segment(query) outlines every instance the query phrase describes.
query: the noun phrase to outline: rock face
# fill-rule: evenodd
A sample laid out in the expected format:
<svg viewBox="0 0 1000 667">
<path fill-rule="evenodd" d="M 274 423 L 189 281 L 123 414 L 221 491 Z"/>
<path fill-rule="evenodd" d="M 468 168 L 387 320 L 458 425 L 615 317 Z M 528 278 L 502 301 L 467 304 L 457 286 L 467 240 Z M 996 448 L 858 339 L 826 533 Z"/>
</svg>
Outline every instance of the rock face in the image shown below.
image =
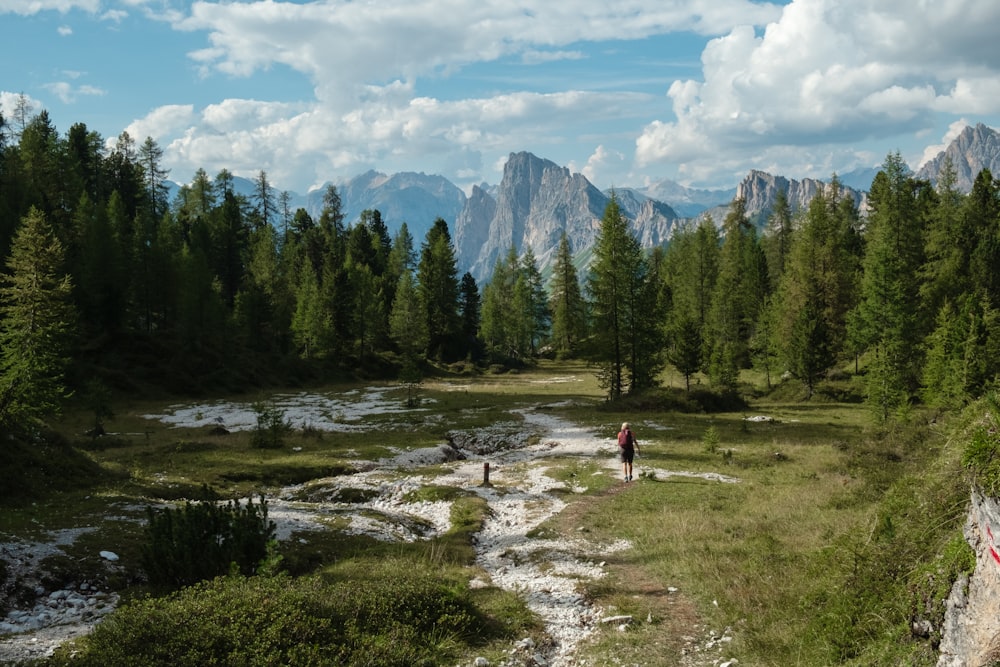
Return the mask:
<svg viewBox="0 0 1000 667">
<path fill-rule="evenodd" d="M 569 236 L 573 253 L 578 253 L 592 246 L 600 226 L 600 222 L 610 197 L 600 191 L 583 176 L 526 152 L 510 155 L 494 198 L 482 188 L 476 188 L 456 221 L 454 236 L 458 265 L 469 267 L 469 271 L 478 281 L 490 276 L 498 258 L 504 257 L 513 246 L 520 255 L 530 246 L 541 269 L 551 264 L 563 232 Z M 620 196 L 616 193 L 623 214 L 632 221 L 634 231 L 643 245 L 658 245 L 667 239 L 679 218 L 668 205 L 634 193 Z"/>
<path fill-rule="evenodd" d="M 760 224 L 764 223 L 773 208 L 777 194 L 781 191 L 785 192 L 792 212 L 807 208 L 811 200 L 820 192 L 825 190 L 829 185 L 825 182 L 809 178 L 798 180 L 773 175 L 753 169 L 737 187 L 735 198 L 742 197 L 745 201 L 748 216 Z M 863 200 L 863 194 L 854 189 L 840 185 L 840 196 L 852 198 L 856 206 L 860 206 Z"/>
<path fill-rule="evenodd" d="M 359 219 L 362 211 L 378 209 L 390 230 L 397 230 L 402 222 L 406 222 L 410 233 L 418 245 L 439 216 L 451 225 L 465 204 L 466 197 L 463 191 L 445 177 L 420 173 L 404 172 L 388 175 L 373 171 L 369 171 L 337 186 L 342 202 L 342 210 L 345 222 L 349 224 Z M 323 197 L 326 187 L 309 193 L 307 209 L 312 216 L 317 217 L 321 214 Z"/>
<path fill-rule="evenodd" d="M 965 530 L 965 537 L 976 553 L 976 567 L 971 577 L 956 582 L 949 597 L 940 647 L 938 667 L 960 667 L 993 664 L 1000 659 L 1000 501 L 986 497 L 974 490 L 972 494 L 971 506 Z"/>
<path fill-rule="evenodd" d="M 989 169 L 994 176 L 1000 175 L 1000 133 L 984 124 L 980 123 L 973 127 L 968 126 L 951 142 L 947 148 L 922 167 L 916 174 L 918 178 L 927 179 L 934 183 L 938 181 L 946 161 L 950 160 L 956 174 L 955 188 L 963 192 L 971 191 L 975 178 L 983 168 Z"/>
</svg>

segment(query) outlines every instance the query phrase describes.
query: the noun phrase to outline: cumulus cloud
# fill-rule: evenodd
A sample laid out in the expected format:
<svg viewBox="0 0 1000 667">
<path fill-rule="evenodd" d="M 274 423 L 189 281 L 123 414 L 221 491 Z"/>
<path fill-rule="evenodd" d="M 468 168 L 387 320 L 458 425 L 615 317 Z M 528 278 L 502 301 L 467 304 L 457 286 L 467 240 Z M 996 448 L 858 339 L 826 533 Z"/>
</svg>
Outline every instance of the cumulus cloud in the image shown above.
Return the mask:
<svg viewBox="0 0 1000 667">
<path fill-rule="evenodd" d="M 625 161 L 625 156 L 620 152 L 608 149 L 603 145 L 599 145 L 589 157 L 583 167 L 578 171 L 593 183 L 605 182 L 605 173 L 616 173 L 618 169 Z M 568 166 L 571 170 L 576 171 L 576 165 L 571 162 Z"/>
<path fill-rule="evenodd" d="M 679 80 L 669 87 L 670 112 L 649 123 L 636 141 L 636 163 L 640 166 L 678 162 L 683 171 L 710 180 L 726 168 L 718 159 L 724 153 L 745 160 L 759 160 L 762 151 L 809 146 L 827 152 L 833 147 L 874 137 L 918 133 L 931 125 L 934 113 L 997 113 L 1000 109 L 1000 50 L 995 48 L 995 27 L 1000 20 L 1000 5 L 969 0 L 948 0 L 922 10 L 903 0 L 874 3 L 864 0 L 794 0 L 760 34 L 750 26 L 736 26 L 727 34 L 711 40 L 702 53 L 702 79 Z"/>
<path fill-rule="evenodd" d="M 759 24 L 779 16 L 779 6 L 746 0 L 635 0 L 627 8 L 597 0 L 585 0 L 569 5 L 540 0 L 512 4 L 504 0 L 386 0 L 375 7 L 366 3 L 193 2 L 187 15 L 161 14 L 176 30 L 206 32 L 209 44 L 188 54 L 205 77 L 221 74 L 242 78 L 281 65 L 306 76 L 313 85 L 315 99 L 305 102 L 309 108 L 290 111 L 281 118 L 232 117 L 226 131 L 219 118 L 222 108 L 205 109 L 180 136 L 169 137 L 173 151 L 191 161 L 219 153 L 220 131 L 231 135 L 231 160 L 268 160 L 278 169 L 278 158 L 293 149 L 304 151 L 293 158 L 301 165 L 314 164 L 318 175 L 331 169 L 368 168 L 391 154 L 397 160 L 412 156 L 413 164 L 437 155 L 471 177 L 470 166 L 481 165 L 484 151 L 519 149 L 524 146 L 551 141 L 564 128 L 598 118 L 619 119 L 629 114 L 628 104 L 652 99 L 648 92 L 602 94 L 572 89 L 572 82 L 563 82 L 564 89 L 546 93 L 497 91 L 496 95 L 457 99 L 416 95 L 417 80 L 442 81 L 468 66 L 507 58 L 527 64 L 584 59 L 586 55 L 576 44 L 623 38 L 638 39 L 680 30 L 715 35 L 742 23 Z M 247 101 L 248 106 L 266 107 L 266 102 Z"/>
<path fill-rule="evenodd" d="M 63 14 L 75 9 L 80 9 L 87 12 L 94 13 L 100 8 L 101 0 L 0 0 L 0 14 L 10 13 L 28 16 L 49 11 L 56 11 Z"/>
<path fill-rule="evenodd" d="M 941 143 L 927 146 L 917 167 L 918 169 L 925 163 L 935 158 L 939 153 L 943 152 L 952 141 L 957 138 L 969 123 L 965 118 L 963 118 L 950 124 L 947 131 L 943 137 Z"/>
</svg>

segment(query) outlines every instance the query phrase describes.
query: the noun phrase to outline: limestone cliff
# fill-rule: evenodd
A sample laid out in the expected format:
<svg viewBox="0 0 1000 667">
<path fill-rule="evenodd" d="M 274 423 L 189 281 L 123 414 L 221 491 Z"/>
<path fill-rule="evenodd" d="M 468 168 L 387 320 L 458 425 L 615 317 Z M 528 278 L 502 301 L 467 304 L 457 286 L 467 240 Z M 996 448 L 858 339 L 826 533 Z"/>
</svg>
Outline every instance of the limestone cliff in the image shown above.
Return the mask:
<svg viewBox="0 0 1000 667">
<path fill-rule="evenodd" d="M 980 123 L 974 126 L 968 126 L 949 144 L 947 148 L 921 167 L 917 174 L 917 178 L 928 179 L 936 183 L 946 162 L 950 160 L 956 175 L 955 188 L 963 193 L 971 191 L 975 178 L 983 168 L 989 169 L 994 176 L 1000 175 L 1000 133 L 984 124 Z"/>
<path fill-rule="evenodd" d="M 993 665 L 1000 661 L 1000 501 L 982 495 L 973 489 L 970 510 L 965 529 L 965 537 L 976 553 L 976 567 L 970 578 L 961 577 L 954 585 L 949 598 L 940 647 L 938 667 L 961 667 Z"/>
</svg>

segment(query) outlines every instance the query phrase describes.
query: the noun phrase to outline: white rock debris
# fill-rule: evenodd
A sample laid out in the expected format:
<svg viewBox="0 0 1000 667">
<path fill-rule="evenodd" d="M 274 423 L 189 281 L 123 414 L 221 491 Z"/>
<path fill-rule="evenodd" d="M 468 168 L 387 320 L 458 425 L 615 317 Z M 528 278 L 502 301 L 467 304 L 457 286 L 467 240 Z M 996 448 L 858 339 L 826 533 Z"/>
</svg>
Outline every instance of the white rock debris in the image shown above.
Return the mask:
<svg viewBox="0 0 1000 667">
<path fill-rule="evenodd" d="M 489 579 L 474 579 L 472 586 L 494 585 L 518 593 L 544 622 L 549 640 L 539 645 L 526 638 L 511 648 L 512 655 L 524 656 L 505 664 L 526 664 L 571 667 L 577 646 L 599 628 L 604 612 L 580 594 L 580 582 L 605 576 L 605 555 L 631 548 L 626 539 L 600 545 L 584 538 L 582 530 L 570 537 L 537 536 L 531 532 L 565 508 L 564 493 L 586 491 L 585 480 L 567 485 L 546 475 L 549 462 L 574 458 L 602 461 L 603 474 L 619 475 L 612 436 L 602 437 L 536 407 L 517 411 L 515 419 L 478 432 L 450 433 L 446 444 L 415 450 L 394 452 L 394 456 L 374 462 L 358 462 L 360 472 L 287 488 L 268 500 L 268 518 L 276 523 L 278 540 L 308 539 L 308 531 L 324 530 L 330 517 L 346 519 L 350 531 L 393 542 L 429 539 L 450 529 L 451 501 L 411 502 L 407 495 L 427 484 L 459 487 L 476 493 L 488 502 L 489 512 L 481 532 L 475 536 L 476 561 Z M 0 624 L 0 663 L 47 656 L 63 641 L 84 634 L 118 603 L 116 594 L 93 590 L 84 584 L 75 589 L 48 592 L 39 587 L 33 608 L 13 611 Z M 384 390 L 373 389 L 338 397 L 301 394 L 282 396 L 279 404 L 290 423 L 341 430 L 363 429 L 365 411 L 382 413 L 396 409 L 397 403 L 385 399 Z M 174 406 L 167 414 L 150 416 L 169 424 L 190 427 L 223 425 L 230 430 L 246 427 L 254 413 L 248 405 L 219 402 L 194 406 Z M 23 545 L 21 554 L 4 553 L 5 560 L 36 564 L 48 552 L 76 536 L 57 535 L 47 544 Z M 693 473 L 655 469 L 646 471 L 661 480 L 672 476 L 695 476 L 722 483 L 737 483 L 738 479 L 713 473 Z M 113 551 L 100 552 L 108 567 L 121 567 Z M 353 491 L 356 502 L 338 501 L 343 491 Z M 491 485 L 483 485 L 485 463 L 489 463 Z M 415 466 L 436 472 L 417 474 Z"/>
</svg>

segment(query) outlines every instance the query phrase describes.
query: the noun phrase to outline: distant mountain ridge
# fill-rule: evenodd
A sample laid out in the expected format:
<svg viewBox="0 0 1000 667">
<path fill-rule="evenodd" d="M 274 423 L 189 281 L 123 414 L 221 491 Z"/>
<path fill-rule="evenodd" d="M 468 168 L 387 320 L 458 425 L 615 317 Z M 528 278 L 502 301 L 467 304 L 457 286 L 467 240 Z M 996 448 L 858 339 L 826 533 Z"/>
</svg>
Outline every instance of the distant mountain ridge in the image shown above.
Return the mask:
<svg viewBox="0 0 1000 667">
<path fill-rule="evenodd" d="M 983 168 L 989 169 L 994 176 L 1000 175 L 1000 133 L 979 122 L 976 126 L 968 126 L 942 151 L 934 158 L 922 166 L 917 173 L 916 177 L 936 183 L 946 162 L 950 161 L 956 173 L 956 189 L 962 192 L 970 192 L 975 178 Z"/>
<path fill-rule="evenodd" d="M 812 178 L 797 180 L 752 169 L 735 188 L 717 190 L 688 188 L 668 179 L 638 188 L 621 187 L 601 192 L 585 176 L 527 152 L 510 153 L 500 184 L 474 186 L 469 195 L 442 176 L 405 172 L 390 175 L 370 171 L 338 184 L 346 224 L 355 223 L 365 209 L 378 209 L 392 234 L 405 222 L 418 246 L 437 217 L 445 219 L 451 229 L 459 273 L 469 272 L 479 281 L 488 280 L 498 258 L 506 255 L 512 246 L 520 254 L 530 246 L 542 270 L 551 263 L 563 231 L 567 233 L 575 256 L 585 256 L 595 241 L 603 214 L 612 192 L 643 247 L 653 247 L 667 242 L 679 226 L 709 214 L 720 225 L 734 197 L 743 197 L 749 218 L 763 228 L 779 191 L 785 191 L 793 212 L 804 208 L 826 183 Z M 951 160 L 957 175 L 956 188 L 965 192 L 971 190 L 973 180 L 983 167 L 1000 175 L 1000 133 L 980 123 L 964 129 L 948 147 L 916 173 L 917 177 L 936 181 L 946 160 Z M 863 208 L 866 190 L 878 169 L 859 169 L 840 177 L 842 193 Z M 315 217 L 319 217 L 326 185 L 301 196 L 290 192 L 291 210 L 302 207 Z M 236 177 L 235 190 L 252 199 L 253 181 Z"/>
</svg>

